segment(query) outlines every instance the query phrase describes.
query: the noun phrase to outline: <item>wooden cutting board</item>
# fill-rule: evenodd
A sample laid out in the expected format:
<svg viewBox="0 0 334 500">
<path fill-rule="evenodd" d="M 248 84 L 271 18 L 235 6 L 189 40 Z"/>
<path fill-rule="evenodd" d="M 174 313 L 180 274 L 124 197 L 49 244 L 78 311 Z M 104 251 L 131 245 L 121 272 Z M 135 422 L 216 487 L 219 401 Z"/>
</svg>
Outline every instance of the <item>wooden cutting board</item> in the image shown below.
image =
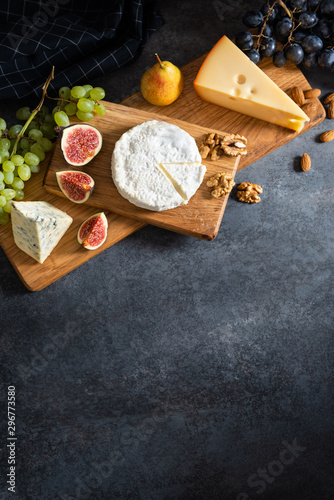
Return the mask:
<svg viewBox="0 0 334 500">
<path fill-rule="evenodd" d="M 26 185 L 25 194 L 25 200 L 43 200 L 51 203 L 70 214 L 74 221 L 72 225 L 50 256 L 42 265 L 36 262 L 17 248 L 14 242 L 10 224 L 0 227 L 0 244 L 20 278 L 28 289 L 34 291 L 42 289 L 117 242 L 144 226 L 144 222 L 133 220 L 107 212 L 109 224 L 108 240 L 98 251 L 87 251 L 78 245 L 76 239 L 76 233 L 81 221 L 96 211 L 94 207 L 84 206 L 77 206 L 63 198 L 49 194 L 42 186 L 42 182 L 47 162 L 45 160 L 43 168 L 39 174 L 34 174 Z M 241 115 L 219 107 L 200 101 L 193 89 L 193 81 L 205 56 L 205 54 L 181 68 L 185 78 L 185 89 L 177 101 L 171 105 L 163 108 L 152 106 L 144 100 L 139 92 L 125 99 L 122 104 L 141 110 L 153 112 L 157 114 L 184 120 L 206 127 L 221 130 L 226 130 L 247 136 L 249 144 L 247 157 L 242 157 L 238 166 L 239 170 L 298 136 L 298 134 L 277 126 Z M 287 90 L 294 85 L 298 85 L 305 89 L 311 87 L 300 70 L 290 63 L 278 70 L 269 60 L 263 60 L 259 65 L 269 77 L 273 79 L 283 90 Z M 309 113 L 310 121 L 304 128 L 302 133 L 317 125 L 325 118 L 325 111 L 319 100 L 315 98 L 314 106 Z"/>
<path fill-rule="evenodd" d="M 115 144 L 122 134 L 136 125 L 151 120 L 165 120 L 159 115 L 116 104 L 105 102 L 106 114 L 98 119 L 98 128 L 103 138 L 102 150 L 94 159 L 81 169 L 93 177 L 95 184 L 93 193 L 86 203 L 100 209 L 106 209 L 127 217 L 187 235 L 207 240 L 211 240 L 217 235 L 227 201 L 228 196 L 218 199 L 212 198 L 206 183 L 211 176 L 218 172 L 224 171 L 235 175 L 238 163 L 240 158 L 224 155 L 215 161 L 207 160 L 203 161 L 207 169 L 204 179 L 199 189 L 187 204 L 173 209 L 160 212 L 143 209 L 132 204 L 119 194 L 112 180 L 111 173 L 111 159 Z M 56 172 L 76 169 L 66 162 L 58 143 L 53 153 L 44 181 L 44 186 L 48 192 L 60 196 L 64 196 L 57 183 Z M 207 132 L 216 132 L 216 130 L 202 127 L 173 118 L 168 118 L 169 123 L 175 124 L 187 132 L 195 139 L 198 146 L 200 145 L 203 137 Z"/>
<path fill-rule="evenodd" d="M 326 117 L 326 112 L 318 98 L 312 99 L 312 108 L 305 111 L 310 119 L 300 133 L 240 114 L 210 103 L 202 102 L 193 88 L 193 82 L 201 65 L 205 58 L 206 54 L 181 67 L 185 80 L 184 89 L 180 97 L 171 105 L 161 108 L 152 105 L 143 99 L 140 91 L 122 101 L 122 104 L 142 110 L 155 112 L 168 117 L 180 119 L 206 127 L 221 130 L 226 130 L 232 133 L 238 133 L 248 138 L 248 154 L 240 159 L 238 170 L 240 170 L 317 125 Z M 299 68 L 288 61 L 284 67 L 278 68 L 273 65 L 270 58 L 262 60 L 259 66 L 281 89 L 287 92 L 294 86 L 299 86 L 304 90 L 312 88 Z"/>
<path fill-rule="evenodd" d="M 138 221 L 128 219 L 109 212 L 105 212 L 109 224 L 107 240 L 99 249 L 92 251 L 87 250 L 77 243 L 77 232 L 82 222 L 97 211 L 94 207 L 86 206 L 80 206 L 69 201 L 47 193 L 42 186 L 43 179 L 48 161 L 44 161 L 40 172 L 32 176 L 25 188 L 25 200 L 46 201 L 66 212 L 73 218 L 73 222 L 57 246 L 42 265 L 19 249 L 15 244 L 10 223 L 5 226 L 0 226 L 0 244 L 23 283 L 31 291 L 41 290 L 69 272 L 116 243 L 146 225 Z"/>
</svg>

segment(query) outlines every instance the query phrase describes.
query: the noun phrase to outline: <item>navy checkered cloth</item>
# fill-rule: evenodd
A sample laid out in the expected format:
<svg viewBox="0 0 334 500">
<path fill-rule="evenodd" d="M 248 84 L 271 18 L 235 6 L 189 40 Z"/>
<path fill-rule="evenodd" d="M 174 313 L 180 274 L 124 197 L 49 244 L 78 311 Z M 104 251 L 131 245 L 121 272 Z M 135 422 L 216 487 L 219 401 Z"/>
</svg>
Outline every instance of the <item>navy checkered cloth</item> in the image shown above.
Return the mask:
<svg viewBox="0 0 334 500">
<path fill-rule="evenodd" d="M 0 6 L 0 99 L 13 99 L 20 98 L 33 94 L 40 95 L 41 87 L 50 73 L 52 66 L 55 66 L 55 78 L 49 87 L 56 91 L 62 86 L 72 86 L 76 84 L 90 82 L 96 77 L 107 74 L 132 60 L 138 56 L 151 34 L 164 23 L 157 6 L 157 0 L 2 0 Z"/>
</svg>

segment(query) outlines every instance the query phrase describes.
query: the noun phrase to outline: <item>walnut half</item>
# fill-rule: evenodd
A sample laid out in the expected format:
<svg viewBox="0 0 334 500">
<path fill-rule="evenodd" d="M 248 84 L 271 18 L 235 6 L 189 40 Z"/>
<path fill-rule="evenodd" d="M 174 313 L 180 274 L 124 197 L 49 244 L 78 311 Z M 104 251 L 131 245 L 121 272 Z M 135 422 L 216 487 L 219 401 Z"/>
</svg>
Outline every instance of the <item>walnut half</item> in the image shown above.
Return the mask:
<svg viewBox="0 0 334 500">
<path fill-rule="evenodd" d="M 216 174 L 207 181 L 207 185 L 210 189 L 211 195 L 212 197 L 219 198 L 226 195 L 230 193 L 235 183 L 231 174 L 225 172 L 221 172 Z"/>
<path fill-rule="evenodd" d="M 221 147 L 227 155 L 231 156 L 246 155 L 247 153 L 247 140 L 245 137 L 238 134 L 231 134 L 223 137 L 221 143 Z"/>
<path fill-rule="evenodd" d="M 238 200 L 243 202 L 250 203 L 257 203 L 261 201 L 261 199 L 258 195 L 258 194 L 263 192 L 262 187 L 258 185 L 248 182 L 244 182 L 238 185 L 238 187 L 237 196 Z"/>
</svg>

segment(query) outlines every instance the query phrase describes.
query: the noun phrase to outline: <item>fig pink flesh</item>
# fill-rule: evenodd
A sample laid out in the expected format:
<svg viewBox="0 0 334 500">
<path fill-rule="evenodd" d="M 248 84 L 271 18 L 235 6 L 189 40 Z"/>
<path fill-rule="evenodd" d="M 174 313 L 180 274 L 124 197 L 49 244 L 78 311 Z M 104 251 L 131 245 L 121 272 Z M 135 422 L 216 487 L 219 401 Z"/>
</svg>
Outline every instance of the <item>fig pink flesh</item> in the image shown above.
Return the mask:
<svg viewBox="0 0 334 500">
<path fill-rule="evenodd" d="M 91 189 L 91 180 L 89 176 L 83 173 L 79 172 L 68 172 L 60 175 L 61 183 L 62 187 L 71 200 L 76 201 L 83 200 Z"/>
<path fill-rule="evenodd" d="M 85 222 L 80 231 L 79 237 L 82 241 L 83 246 L 88 246 L 95 247 L 101 244 L 102 241 L 104 241 L 106 233 L 106 228 L 103 220 L 101 216 L 93 216 Z"/>
<path fill-rule="evenodd" d="M 67 137 L 66 142 L 64 148 L 64 152 L 66 156 L 70 162 L 75 163 L 79 165 L 86 161 L 89 158 L 94 156 L 96 148 L 100 145 L 100 138 L 97 132 L 94 130 L 86 127 L 74 126 L 72 131 L 69 131 Z"/>
</svg>

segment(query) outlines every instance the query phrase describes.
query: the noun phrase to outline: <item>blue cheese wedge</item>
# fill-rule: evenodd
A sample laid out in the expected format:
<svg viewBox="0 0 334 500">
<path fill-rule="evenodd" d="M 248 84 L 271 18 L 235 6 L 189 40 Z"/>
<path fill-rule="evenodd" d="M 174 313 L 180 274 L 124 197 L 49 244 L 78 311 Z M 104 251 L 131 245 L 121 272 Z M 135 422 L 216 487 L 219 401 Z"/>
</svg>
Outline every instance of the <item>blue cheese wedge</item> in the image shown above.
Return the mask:
<svg viewBox="0 0 334 500">
<path fill-rule="evenodd" d="M 177 126 L 163 121 L 151 120 L 136 126 L 124 133 L 116 143 L 112 158 L 112 177 L 116 187 L 120 194 L 133 204 L 139 207 L 154 211 L 163 211 L 187 204 L 190 198 L 195 194 L 202 182 L 206 168 L 201 162 L 201 157 L 195 141 L 187 132 Z"/>
<path fill-rule="evenodd" d="M 69 215 L 46 202 L 33 201 L 29 202 L 17 202 L 13 201 L 11 207 L 11 216 L 14 241 L 19 248 L 38 262 L 43 263 L 61 239 L 73 221 Z"/>
</svg>

